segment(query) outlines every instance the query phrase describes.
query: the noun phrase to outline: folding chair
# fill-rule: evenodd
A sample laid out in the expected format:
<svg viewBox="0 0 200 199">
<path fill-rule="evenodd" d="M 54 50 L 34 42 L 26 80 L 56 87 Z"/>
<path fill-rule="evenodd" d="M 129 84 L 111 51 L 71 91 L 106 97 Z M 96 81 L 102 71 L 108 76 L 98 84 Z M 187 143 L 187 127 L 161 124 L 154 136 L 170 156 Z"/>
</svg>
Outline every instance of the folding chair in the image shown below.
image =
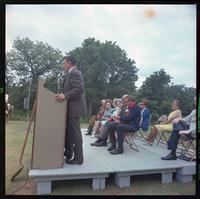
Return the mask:
<svg viewBox="0 0 200 199">
<path fill-rule="evenodd" d="M 168 136 L 165 135 L 169 135 L 170 132 L 166 131 L 163 131 L 161 134 L 161 135 L 158 133 L 155 139 L 156 139 L 157 143 L 157 145 L 160 143 L 167 144 L 168 140 Z M 165 139 L 162 139 L 163 138 Z"/>
<path fill-rule="evenodd" d="M 140 128 L 136 133 L 137 136 L 141 138 L 145 138 L 143 139 L 147 138 L 147 134 L 149 130 L 145 131 Z"/>
<path fill-rule="evenodd" d="M 180 151 L 181 156 L 180 157 L 179 155 L 180 159 L 184 159 L 184 155 L 185 156 L 191 156 L 191 152 L 191 148 L 195 150 L 192 150 L 193 152 L 193 157 L 190 157 L 193 159 L 196 154 L 196 147 L 195 142 L 196 144 L 196 138 L 192 136 L 190 135 L 192 134 L 185 134 L 181 135 L 181 136 L 179 140 L 180 142 L 178 143 L 182 145 L 181 153 Z M 182 156 L 183 158 L 181 158 Z"/>
<path fill-rule="evenodd" d="M 138 152 L 139 152 L 138 146 L 135 144 L 134 139 L 134 138 L 136 134 L 136 131 L 135 133 L 131 132 L 127 132 L 129 133 L 126 133 L 125 137 L 125 141 L 129 146 L 130 148 Z"/>
<path fill-rule="evenodd" d="M 181 153 L 185 150 L 186 150 L 186 147 L 184 143 L 185 141 L 184 140 L 184 136 L 182 135 L 179 140 L 178 145 L 178 147 L 176 148 L 180 149 L 180 152 L 178 150 L 177 153 Z"/>
</svg>

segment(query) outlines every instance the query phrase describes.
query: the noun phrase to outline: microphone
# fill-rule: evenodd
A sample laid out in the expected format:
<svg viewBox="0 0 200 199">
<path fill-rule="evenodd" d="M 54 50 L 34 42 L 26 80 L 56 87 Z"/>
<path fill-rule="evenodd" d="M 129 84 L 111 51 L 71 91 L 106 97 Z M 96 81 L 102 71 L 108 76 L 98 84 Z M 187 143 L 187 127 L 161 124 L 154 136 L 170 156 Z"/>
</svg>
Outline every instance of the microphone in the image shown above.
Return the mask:
<svg viewBox="0 0 200 199">
<path fill-rule="evenodd" d="M 60 77 L 58 77 L 57 82 L 57 94 L 60 93 Z"/>
</svg>

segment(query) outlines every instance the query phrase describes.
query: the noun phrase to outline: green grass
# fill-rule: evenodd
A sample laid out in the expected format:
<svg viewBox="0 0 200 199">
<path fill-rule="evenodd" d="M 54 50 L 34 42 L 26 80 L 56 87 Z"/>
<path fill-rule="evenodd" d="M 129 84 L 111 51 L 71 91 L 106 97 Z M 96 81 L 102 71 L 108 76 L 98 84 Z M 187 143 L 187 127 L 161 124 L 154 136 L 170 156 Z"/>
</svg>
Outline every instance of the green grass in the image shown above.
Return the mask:
<svg viewBox="0 0 200 199">
<path fill-rule="evenodd" d="M 90 179 L 70 180 L 62 181 L 54 181 L 52 184 L 52 191 L 51 195 L 195 195 L 195 181 L 188 183 L 183 183 L 177 182 L 175 177 L 173 183 L 169 184 L 161 184 L 161 175 L 157 174 L 151 175 L 131 176 L 131 186 L 128 188 L 124 188 L 120 189 L 114 184 L 113 175 L 110 175 L 106 180 L 106 188 L 103 190 L 92 190 L 91 183 L 92 185 L 92 180 Z M 23 159 L 23 163 L 25 167 L 20 174 L 13 183 L 10 180 L 11 176 L 20 168 L 18 162 L 25 136 L 26 133 L 27 123 L 23 121 L 10 121 L 6 126 L 6 190 L 6 194 L 13 194 L 13 192 L 24 185 L 27 180 L 27 174 L 29 169 L 31 157 L 32 142 L 33 132 L 30 133 Z M 36 185 L 33 180 L 29 179 L 25 186 L 20 190 L 14 194 L 27 195 L 36 195 Z M 83 128 L 87 128 L 88 124 L 86 123 L 80 125 Z"/>
<path fill-rule="evenodd" d="M 15 110 L 12 116 L 12 120 L 19 121 L 17 120 L 22 121 L 28 120 L 27 119 L 27 114 L 28 116 L 27 111 L 19 110 Z M 29 118 L 31 113 L 31 111 L 29 114 Z"/>
</svg>

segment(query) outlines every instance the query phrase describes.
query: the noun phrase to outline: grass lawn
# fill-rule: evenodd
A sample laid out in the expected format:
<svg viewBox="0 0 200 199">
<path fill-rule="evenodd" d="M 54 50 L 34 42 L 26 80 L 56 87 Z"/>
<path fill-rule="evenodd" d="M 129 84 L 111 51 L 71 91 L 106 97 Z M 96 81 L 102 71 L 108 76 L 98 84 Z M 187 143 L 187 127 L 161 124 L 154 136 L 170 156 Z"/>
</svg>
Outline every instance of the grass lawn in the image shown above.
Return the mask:
<svg viewBox="0 0 200 199">
<path fill-rule="evenodd" d="M 52 191 L 51 195 L 195 195 L 195 181 L 188 183 L 182 183 L 178 182 L 174 179 L 173 183 L 169 184 L 162 184 L 160 178 L 161 178 L 160 174 L 154 174 L 152 175 L 147 175 L 135 176 L 131 177 L 131 186 L 128 188 L 124 188 L 120 189 L 114 184 L 113 179 L 113 175 L 110 175 L 108 179 L 106 179 L 106 188 L 103 190 L 92 190 L 91 183 L 91 179 L 60 181 L 56 181 L 52 183 Z M 6 126 L 6 165 L 6 194 L 29 195 L 36 195 L 36 185 L 34 181 L 27 178 L 27 175 L 29 170 L 31 157 L 32 143 L 33 131 L 30 132 L 26 148 L 23 159 L 23 163 L 25 167 L 22 171 L 17 177 L 14 182 L 10 182 L 11 176 L 20 168 L 18 162 L 25 136 L 26 133 L 27 123 L 23 121 L 10 121 Z M 87 128 L 88 124 L 81 124 L 81 128 Z M 13 192 L 25 184 L 25 186 L 21 189 L 14 193 Z"/>
</svg>

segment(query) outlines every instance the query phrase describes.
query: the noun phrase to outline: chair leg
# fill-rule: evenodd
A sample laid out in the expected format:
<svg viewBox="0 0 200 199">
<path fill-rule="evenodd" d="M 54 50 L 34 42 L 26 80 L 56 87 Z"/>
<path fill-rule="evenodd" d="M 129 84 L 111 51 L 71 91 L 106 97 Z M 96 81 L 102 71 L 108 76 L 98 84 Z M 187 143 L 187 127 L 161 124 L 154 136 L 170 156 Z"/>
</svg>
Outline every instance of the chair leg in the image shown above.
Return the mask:
<svg viewBox="0 0 200 199">
<path fill-rule="evenodd" d="M 184 148 L 181 152 L 182 155 L 189 155 L 191 157 L 191 161 L 195 158 L 196 154 L 196 148 L 193 143 L 193 141 L 196 139 L 190 139 L 192 140 L 187 140 L 187 143 L 185 147 L 184 143 L 186 142 L 183 142 Z M 192 148 L 192 152 L 193 151 L 191 155 L 189 149 Z M 182 136 L 184 135 L 182 135 L 181 138 L 184 138 Z"/>
<path fill-rule="evenodd" d="M 183 137 L 181 136 L 179 140 L 178 146 L 181 145 L 181 150 L 180 148 L 181 152 L 180 153 L 182 153 L 182 151 L 186 150 L 185 149 L 184 140 L 183 142 Z"/>
<path fill-rule="evenodd" d="M 130 138 L 129 142 L 130 140 L 129 145 L 129 147 L 134 150 L 138 152 L 139 152 L 139 150 L 137 146 L 134 141 L 135 134 L 134 136 L 134 134 L 131 134 L 129 138 Z"/>
<path fill-rule="evenodd" d="M 157 144 L 161 143 L 160 142 L 164 144 L 167 144 L 167 139 L 165 135 L 166 132 L 162 132 L 160 136 L 158 132 L 158 135 L 156 135 L 160 138 L 155 137 L 157 138 L 156 141 L 157 139 Z M 164 138 L 164 141 L 161 139 Z"/>
</svg>

